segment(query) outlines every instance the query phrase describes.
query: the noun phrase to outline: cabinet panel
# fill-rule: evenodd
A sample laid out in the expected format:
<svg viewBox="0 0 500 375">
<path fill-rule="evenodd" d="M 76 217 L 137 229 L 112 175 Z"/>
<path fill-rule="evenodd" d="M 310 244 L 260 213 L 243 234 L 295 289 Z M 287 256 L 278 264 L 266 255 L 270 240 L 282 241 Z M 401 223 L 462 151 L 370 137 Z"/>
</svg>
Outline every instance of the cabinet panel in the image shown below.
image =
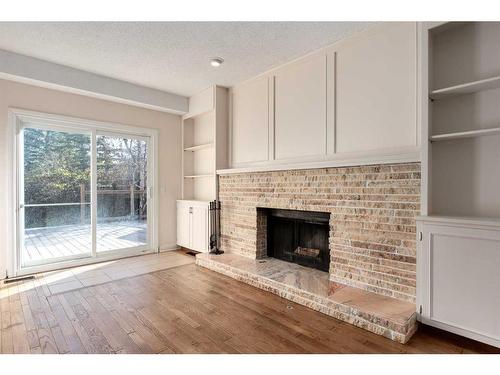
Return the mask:
<svg viewBox="0 0 500 375">
<path fill-rule="evenodd" d="M 500 288 L 500 274 L 498 270 L 500 263 L 500 228 L 490 229 L 483 229 L 475 225 L 469 227 L 465 225 L 447 225 L 443 222 L 438 224 L 422 224 L 418 227 L 423 233 L 423 237 L 421 249 L 422 264 L 419 268 L 419 275 L 421 291 L 422 319 L 426 323 L 494 345 L 500 346 L 500 300 L 496 297 Z"/>
<path fill-rule="evenodd" d="M 275 106 L 274 110 L 275 118 L 275 159 L 282 159 L 326 155 L 326 56 L 323 52 L 307 59 L 283 68 L 277 71 L 275 77 Z"/>
<path fill-rule="evenodd" d="M 206 207 L 196 206 L 192 206 L 191 223 L 191 249 L 202 252 L 208 252 L 208 211 Z"/>
<path fill-rule="evenodd" d="M 269 102 L 268 77 L 261 77 L 233 88 L 232 99 L 232 163 L 244 163 L 261 161 L 265 161 L 269 159 Z"/>
<path fill-rule="evenodd" d="M 416 23 L 393 23 L 376 29 L 339 47 L 336 58 L 336 148 L 337 152 L 355 152 L 417 146 L 416 100 L 417 96 L 417 54 Z"/>
<path fill-rule="evenodd" d="M 188 248 L 190 247 L 190 219 L 189 206 L 178 201 L 177 206 L 177 245 Z"/>
</svg>

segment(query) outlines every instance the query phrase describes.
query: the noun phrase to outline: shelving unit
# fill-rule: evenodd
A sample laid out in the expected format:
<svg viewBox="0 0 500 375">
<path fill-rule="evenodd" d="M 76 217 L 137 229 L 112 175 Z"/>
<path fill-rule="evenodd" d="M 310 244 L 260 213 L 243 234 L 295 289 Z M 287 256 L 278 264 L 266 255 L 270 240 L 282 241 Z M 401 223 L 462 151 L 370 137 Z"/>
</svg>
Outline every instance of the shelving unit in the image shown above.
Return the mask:
<svg viewBox="0 0 500 375">
<path fill-rule="evenodd" d="M 426 324 L 500 347 L 499 300 L 490 298 L 500 289 L 500 276 L 497 271 L 500 260 L 500 151 L 500 49 L 496 48 L 500 39 L 500 22 L 462 22 L 461 23 L 427 24 L 422 31 L 422 85 L 429 100 L 422 96 L 422 139 L 428 139 L 422 145 L 422 155 L 421 216 L 417 218 L 417 303 L 418 319 Z"/>
<path fill-rule="evenodd" d="M 490 47 L 500 39 L 500 23 L 464 22 L 455 24 L 446 24 L 430 30 L 429 35 L 429 103 L 427 159 L 428 176 L 426 189 L 427 193 L 424 210 L 430 215 L 445 216 L 462 216 L 480 218 L 500 218 L 500 136 L 500 71 L 500 52 Z"/>
<path fill-rule="evenodd" d="M 226 147 L 227 139 L 228 107 L 228 94 L 226 88 L 213 86 L 189 98 L 189 113 L 183 116 L 182 126 L 183 146 L 182 168 L 183 172 L 182 195 L 183 200 L 206 202 L 216 199 L 217 190 L 216 169 L 227 167 Z"/>
</svg>

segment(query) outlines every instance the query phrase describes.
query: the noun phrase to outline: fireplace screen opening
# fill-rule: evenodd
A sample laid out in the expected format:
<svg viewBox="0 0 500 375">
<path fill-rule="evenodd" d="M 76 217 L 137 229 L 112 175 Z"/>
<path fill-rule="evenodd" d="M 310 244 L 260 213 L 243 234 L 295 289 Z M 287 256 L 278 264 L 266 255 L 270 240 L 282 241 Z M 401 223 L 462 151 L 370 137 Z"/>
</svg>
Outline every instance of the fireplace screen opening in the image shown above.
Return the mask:
<svg viewBox="0 0 500 375">
<path fill-rule="evenodd" d="M 267 218 L 267 256 L 328 272 L 330 260 L 329 247 L 329 222 L 330 214 L 322 212 L 289 210 L 275 209 L 262 209 Z"/>
</svg>

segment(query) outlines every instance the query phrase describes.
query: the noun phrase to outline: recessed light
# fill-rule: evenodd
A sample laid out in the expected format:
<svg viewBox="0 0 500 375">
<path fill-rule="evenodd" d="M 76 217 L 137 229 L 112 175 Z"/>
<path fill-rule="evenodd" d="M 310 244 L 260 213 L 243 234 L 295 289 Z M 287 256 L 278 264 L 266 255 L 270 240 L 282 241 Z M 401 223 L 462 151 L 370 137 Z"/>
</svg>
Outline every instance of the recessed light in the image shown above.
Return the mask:
<svg viewBox="0 0 500 375">
<path fill-rule="evenodd" d="M 210 59 L 210 65 L 213 67 L 219 67 L 224 61 L 224 59 L 219 57 L 215 57 Z"/>
</svg>

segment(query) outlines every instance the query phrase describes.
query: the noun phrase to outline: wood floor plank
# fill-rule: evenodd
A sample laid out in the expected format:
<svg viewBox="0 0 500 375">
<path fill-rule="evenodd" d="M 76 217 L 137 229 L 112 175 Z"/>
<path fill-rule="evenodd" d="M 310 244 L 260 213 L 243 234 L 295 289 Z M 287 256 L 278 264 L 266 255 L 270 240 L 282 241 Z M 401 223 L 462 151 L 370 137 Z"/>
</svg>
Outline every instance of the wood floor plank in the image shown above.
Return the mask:
<svg viewBox="0 0 500 375">
<path fill-rule="evenodd" d="M 157 353 L 165 351 L 171 352 L 175 352 L 173 348 L 169 346 L 170 340 L 152 324 L 146 320 L 133 308 L 128 305 L 123 297 L 119 296 L 117 292 L 112 284 L 105 285 L 110 289 L 110 292 L 118 307 L 117 310 L 118 314 L 132 326 L 135 332 L 140 335 L 143 339 L 147 341 L 154 351 Z"/>
<path fill-rule="evenodd" d="M 89 314 L 81 304 L 77 304 L 70 306 L 78 320 L 78 324 L 81 328 L 78 337 L 83 338 L 82 342 L 87 343 L 86 350 L 90 353 L 108 354 L 114 352 L 114 350 L 103 334 L 97 327 L 94 321 L 90 318 Z"/>
<path fill-rule="evenodd" d="M 166 255 L 139 257 L 113 262 L 113 271 L 136 270 L 143 272 L 159 271 L 128 277 L 98 285 L 53 294 L 47 284 L 47 279 L 41 278 L 0 287 L 0 353 L 500 353 L 499 349 L 423 326 L 407 345 L 402 345 L 235 280 L 192 264 L 183 265 L 193 258 L 179 259 L 180 252 Z M 89 266 L 78 271 L 90 274 L 96 269 Z"/>
<path fill-rule="evenodd" d="M 4 310 L 2 312 L 2 320 L 1 324 L 2 336 L 2 345 L 1 349 L 2 353 L 9 354 L 13 354 L 14 352 L 13 338 L 12 334 L 11 323 L 11 315 L 10 311 Z"/>
<path fill-rule="evenodd" d="M 52 296 L 48 299 L 51 308 L 58 323 L 59 330 L 55 329 L 57 333 L 53 333 L 60 353 L 61 351 L 60 345 L 61 346 L 65 345 L 65 350 L 70 353 L 80 354 L 87 353 L 72 323 L 66 313 L 62 305 L 58 296 Z M 64 344 L 59 337 L 59 332 L 64 339 Z"/>
<path fill-rule="evenodd" d="M 89 335 L 80 321 L 76 315 L 71 305 L 67 302 L 68 295 L 61 294 L 57 296 L 65 313 L 69 320 L 86 353 L 100 353 L 100 346 L 96 346 L 93 339 Z"/>
<path fill-rule="evenodd" d="M 30 353 L 30 349 L 24 317 L 21 304 L 19 299 L 17 300 L 11 300 L 10 306 L 11 308 L 11 326 L 12 332 L 13 350 L 15 354 L 26 354 Z"/>
<path fill-rule="evenodd" d="M 95 296 L 91 295 L 83 297 L 91 308 L 88 312 L 90 316 L 106 338 L 108 342 L 113 348 L 115 352 L 126 353 L 139 353 L 140 349 L 139 348 L 130 337 L 112 317 L 109 313 L 99 302 Z M 93 288 L 88 288 L 87 290 L 93 290 Z"/>
<path fill-rule="evenodd" d="M 48 321 L 44 312 L 35 312 L 34 315 L 34 319 L 37 326 L 37 331 L 41 349 L 42 353 L 47 354 L 54 354 L 58 353 L 57 347 L 55 343 L 55 340 L 52 334 Z"/>
</svg>

